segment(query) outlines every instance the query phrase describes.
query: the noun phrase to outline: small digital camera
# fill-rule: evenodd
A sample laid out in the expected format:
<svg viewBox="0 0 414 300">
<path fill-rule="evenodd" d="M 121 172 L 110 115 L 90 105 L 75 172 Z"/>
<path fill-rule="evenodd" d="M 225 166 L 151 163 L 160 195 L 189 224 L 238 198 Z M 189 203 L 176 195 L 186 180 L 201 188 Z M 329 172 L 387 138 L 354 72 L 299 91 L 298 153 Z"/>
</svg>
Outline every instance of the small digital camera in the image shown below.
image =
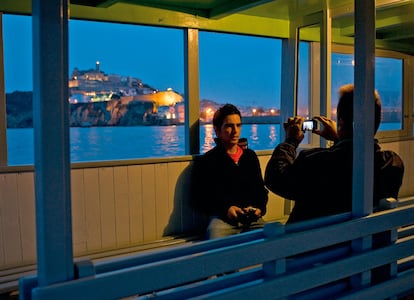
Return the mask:
<svg viewBox="0 0 414 300">
<path fill-rule="evenodd" d="M 318 125 L 316 120 L 314 119 L 310 119 L 312 120 L 305 120 L 302 125 L 302 130 L 305 131 L 310 131 L 312 132 L 316 130 Z"/>
<path fill-rule="evenodd" d="M 247 212 L 243 214 L 240 214 L 238 218 L 240 223 L 241 223 L 246 226 L 250 225 L 253 222 L 257 221 L 258 218 L 255 213 L 256 212 L 256 208 L 249 208 Z"/>
</svg>

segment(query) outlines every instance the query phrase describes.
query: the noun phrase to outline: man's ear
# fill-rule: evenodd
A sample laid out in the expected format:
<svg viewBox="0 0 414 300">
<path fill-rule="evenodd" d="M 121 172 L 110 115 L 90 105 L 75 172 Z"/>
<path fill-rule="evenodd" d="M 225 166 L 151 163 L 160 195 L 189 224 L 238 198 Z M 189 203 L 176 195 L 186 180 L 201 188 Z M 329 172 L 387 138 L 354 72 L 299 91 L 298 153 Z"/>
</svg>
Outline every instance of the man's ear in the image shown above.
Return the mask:
<svg viewBox="0 0 414 300">
<path fill-rule="evenodd" d="M 340 128 L 344 128 L 344 123 L 342 118 L 338 118 L 337 123 L 338 130 Z"/>
</svg>

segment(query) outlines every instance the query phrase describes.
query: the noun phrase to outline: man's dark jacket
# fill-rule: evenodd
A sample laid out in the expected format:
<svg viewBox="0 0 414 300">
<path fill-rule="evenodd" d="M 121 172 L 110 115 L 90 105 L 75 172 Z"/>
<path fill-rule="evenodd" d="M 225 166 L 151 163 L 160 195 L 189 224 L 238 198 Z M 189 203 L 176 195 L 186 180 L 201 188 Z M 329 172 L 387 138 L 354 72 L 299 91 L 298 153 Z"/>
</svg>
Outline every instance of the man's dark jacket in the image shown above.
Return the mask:
<svg viewBox="0 0 414 300">
<path fill-rule="evenodd" d="M 353 144 L 351 139 L 338 142 L 330 148 L 318 148 L 306 150 L 302 150 L 296 158 L 297 153 L 295 145 L 285 142 L 278 145 L 275 149 L 265 171 L 265 183 L 268 189 L 277 194 L 296 202 L 288 220 L 288 223 L 345 212 L 352 210 L 352 180 L 353 158 Z M 374 206 L 378 205 L 378 201 L 382 198 L 393 197 L 397 199 L 399 190 L 402 183 L 404 168 L 402 159 L 395 153 L 391 151 L 382 151 L 375 140 L 374 169 Z"/>
<path fill-rule="evenodd" d="M 209 216 L 217 216 L 225 221 L 230 223 L 227 217 L 227 212 L 230 206 L 237 206 L 241 208 L 252 206 L 258 208 L 262 211 L 263 216 L 266 212 L 266 206 L 268 198 L 268 192 L 265 187 L 259 161 L 255 152 L 250 149 L 245 149 L 237 164 L 233 161 L 222 146 L 218 145 L 195 160 L 192 173 L 192 197 L 193 205 L 204 213 Z"/>
</svg>

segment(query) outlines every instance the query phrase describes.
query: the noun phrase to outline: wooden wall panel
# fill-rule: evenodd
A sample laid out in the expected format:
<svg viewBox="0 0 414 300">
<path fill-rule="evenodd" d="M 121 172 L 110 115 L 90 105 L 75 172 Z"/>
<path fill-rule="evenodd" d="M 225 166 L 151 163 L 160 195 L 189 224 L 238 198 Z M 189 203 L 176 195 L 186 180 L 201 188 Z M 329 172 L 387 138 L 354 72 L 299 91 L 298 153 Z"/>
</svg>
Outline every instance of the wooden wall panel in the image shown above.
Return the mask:
<svg viewBox="0 0 414 300">
<path fill-rule="evenodd" d="M 6 244 L 5 235 L 5 227 L 3 227 L 3 222 L 5 222 L 4 218 L 3 216 L 6 210 L 5 208 L 7 199 L 5 199 L 1 192 L 6 181 L 3 179 L 5 175 L 1 175 L 0 178 L 0 266 L 2 266 L 6 265 L 5 248 L 5 242 Z"/>
<path fill-rule="evenodd" d="M 190 232 L 191 233 L 199 232 L 199 229 L 205 225 L 204 222 L 205 222 L 204 218 L 192 208 L 190 204 L 191 198 L 191 172 L 192 164 L 189 162 L 181 162 L 180 165 L 181 165 L 180 169 L 182 170 L 178 178 L 176 186 L 176 197 L 178 197 L 178 202 L 180 203 L 181 209 L 182 226 L 181 231 L 186 233 Z"/>
<path fill-rule="evenodd" d="M 400 191 L 400 195 L 403 196 L 409 196 L 414 195 L 414 163 L 412 163 L 412 161 L 414 157 L 414 142 L 405 141 L 400 143 L 402 145 L 400 145 L 403 150 L 400 154 L 403 160 L 404 160 L 405 170 L 404 176 L 403 185 Z"/>
<path fill-rule="evenodd" d="M 281 197 L 277 195 L 270 191 L 269 191 L 268 195 L 268 199 L 267 212 L 264 218 L 267 222 L 268 221 L 280 219 L 284 217 L 284 206 L 285 202 L 284 198 Z M 264 178 L 265 169 L 267 164 L 271 156 L 272 155 L 267 155 L 269 156 L 259 156 L 259 161 L 261 166 L 261 170 Z"/>
<path fill-rule="evenodd" d="M 405 161 L 406 171 L 407 177 L 405 183 L 407 186 L 407 190 L 405 191 L 405 195 L 407 196 L 414 195 L 414 164 L 412 161 L 414 157 L 414 142 L 409 142 L 411 143 L 406 142 L 407 147 L 409 148 L 408 153 L 408 157 L 404 157 Z"/>
<path fill-rule="evenodd" d="M 72 212 L 73 244 L 74 254 L 83 253 L 87 251 L 87 241 L 88 237 L 87 232 L 86 209 L 85 204 L 85 194 L 84 169 L 76 169 L 71 171 L 71 202 Z"/>
<path fill-rule="evenodd" d="M 128 178 L 129 200 L 129 209 L 130 231 L 130 237 L 131 243 L 138 243 L 143 242 L 144 238 L 143 209 L 143 202 L 142 179 L 142 167 L 135 165 L 133 166 L 128 166 Z"/>
<path fill-rule="evenodd" d="M 103 249 L 108 248 L 112 248 L 116 246 L 116 224 L 115 209 L 114 186 L 114 173 L 113 168 L 109 167 L 99 168 L 99 187 L 100 203 L 101 223 L 102 237 L 101 235 Z"/>
<path fill-rule="evenodd" d="M 128 171 L 128 167 L 122 166 L 124 167 L 114 167 L 114 192 L 115 208 L 116 228 L 116 232 L 117 246 L 121 247 L 124 246 L 128 246 L 130 243 L 130 229 L 129 202 Z"/>
<path fill-rule="evenodd" d="M 22 250 L 22 262 L 26 264 L 31 264 L 36 263 L 36 232 L 35 209 L 34 182 L 34 173 L 20 173 L 17 175 L 18 181 L 17 180 L 18 199 L 19 221 L 20 222 Z"/>
<path fill-rule="evenodd" d="M 164 232 L 168 224 L 169 216 L 169 207 L 173 205 L 168 202 L 170 202 L 168 182 L 168 163 L 163 163 L 154 165 L 155 175 L 155 199 L 156 231 L 156 236 L 160 237 L 164 236 Z"/>
<path fill-rule="evenodd" d="M 182 231 L 182 219 L 183 217 L 181 211 L 182 207 L 183 197 L 177 193 L 177 187 L 179 176 L 182 174 L 183 170 L 182 168 L 183 166 L 181 162 L 175 163 L 168 163 L 168 194 L 170 198 L 168 204 L 169 204 L 168 211 L 168 223 L 165 229 L 165 234 L 167 235 L 176 234 Z"/>
<path fill-rule="evenodd" d="M 144 236 L 144 241 L 152 241 L 158 238 L 156 230 L 156 202 L 155 198 L 156 188 L 156 182 L 157 178 L 155 175 L 155 165 L 152 164 L 148 165 L 142 165 L 142 178 L 143 212 Z"/>
<path fill-rule="evenodd" d="M 381 148 L 384 150 L 391 150 L 399 154 L 404 162 L 405 168 L 404 174 L 403 183 L 400 190 L 400 196 L 403 197 L 414 195 L 414 164 L 410 163 L 414 155 L 414 141 L 401 141 L 399 142 L 395 142 L 391 143 L 381 144 Z"/>
<path fill-rule="evenodd" d="M 269 155 L 265 155 L 267 156 L 258 156 L 258 158 L 260 165 L 262 173 L 263 179 L 264 177 L 265 171 L 267 163 L 271 156 Z"/>
<path fill-rule="evenodd" d="M 100 195 L 99 182 L 99 169 L 97 168 L 95 169 L 89 168 L 84 170 L 84 180 L 85 202 L 86 231 L 87 235 L 87 251 L 93 251 L 100 250 L 102 246 L 102 241 L 101 237 L 102 233 L 101 226 L 101 211 L 99 193 Z"/>
<path fill-rule="evenodd" d="M 22 255 L 21 232 L 19 217 L 17 179 L 18 173 L 13 174 L 2 174 L 0 177 L 0 184 L 1 222 L 3 242 L 4 256 L 5 265 L 18 265 L 22 263 Z"/>
<path fill-rule="evenodd" d="M 179 234 L 183 232 L 189 233 L 204 225 L 205 220 L 190 207 L 191 161 L 183 161 L 154 164 L 74 169 L 71 174 L 72 220 L 75 255 L 81 255 L 134 245 L 159 239 L 166 235 Z M 0 270 L 11 266 L 35 263 L 36 258 L 34 172 L 16 173 L 0 173 Z M 403 185 L 401 189 L 400 197 L 414 195 L 414 164 L 409 163 L 414 154 L 414 141 L 403 141 L 382 144 L 383 149 L 393 150 L 400 154 L 406 165 Z M 269 191 L 268 212 L 265 219 L 269 221 L 283 218 L 287 201 Z M 259 159 L 263 174 L 270 155 L 262 155 Z"/>
</svg>

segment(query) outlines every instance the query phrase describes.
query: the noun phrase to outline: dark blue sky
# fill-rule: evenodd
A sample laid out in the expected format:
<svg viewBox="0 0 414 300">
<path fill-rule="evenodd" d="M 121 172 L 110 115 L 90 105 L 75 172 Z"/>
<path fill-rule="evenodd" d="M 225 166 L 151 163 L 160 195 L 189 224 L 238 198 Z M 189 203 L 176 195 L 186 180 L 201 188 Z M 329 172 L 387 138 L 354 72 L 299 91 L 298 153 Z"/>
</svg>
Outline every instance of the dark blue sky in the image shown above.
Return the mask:
<svg viewBox="0 0 414 300">
<path fill-rule="evenodd" d="M 69 24 L 69 73 L 76 67 L 82 70 L 95 68 L 96 60 L 100 62 L 102 71 L 108 74 L 116 74 L 141 78 L 143 82 L 161 90 L 172 88 L 180 93 L 184 93 L 184 68 L 183 31 L 178 29 L 71 20 Z M 254 37 L 207 32 L 200 31 L 199 39 L 200 97 L 222 103 L 229 102 L 237 105 L 260 106 L 269 108 L 280 107 L 281 41 L 276 39 Z M 32 90 L 32 61 L 31 18 L 26 16 L 12 16 L 5 14 L 3 18 L 4 22 L 3 33 L 4 37 L 5 73 L 6 92 Z M 376 66 L 376 86 L 380 93 L 384 95 L 401 91 L 402 77 L 402 61 L 397 59 L 378 59 Z M 352 82 L 353 68 L 351 63 L 339 63 L 332 59 L 332 101 L 336 102 L 338 88 L 341 84 Z M 307 95 L 307 56 L 301 55 L 299 70 L 304 79 L 299 86 L 299 101 Z M 345 61 L 352 60 L 352 55 L 345 55 Z"/>
<path fill-rule="evenodd" d="M 71 20 L 69 24 L 69 69 L 70 73 L 76 67 L 82 70 L 95 68 L 95 62 L 100 61 L 101 70 L 109 74 L 116 74 L 141 78 L 143 82 L 161 90 L 172 88 L 180 93 L 184 93 L 184 83 L 183 30 L 163 28 Z M 246 36 L 200 32 L 200 90 L 201 98 L 223 102 L 230 102 L 241 105 L 259 105 L 269 107 L 279 106 L 280 76 L 280 41 L 275 39 L 246 37 Z M 5 62 L 6 74 L 6 92 L 32 90 L 31 17 L 4 15 Z"/>
</svg>

